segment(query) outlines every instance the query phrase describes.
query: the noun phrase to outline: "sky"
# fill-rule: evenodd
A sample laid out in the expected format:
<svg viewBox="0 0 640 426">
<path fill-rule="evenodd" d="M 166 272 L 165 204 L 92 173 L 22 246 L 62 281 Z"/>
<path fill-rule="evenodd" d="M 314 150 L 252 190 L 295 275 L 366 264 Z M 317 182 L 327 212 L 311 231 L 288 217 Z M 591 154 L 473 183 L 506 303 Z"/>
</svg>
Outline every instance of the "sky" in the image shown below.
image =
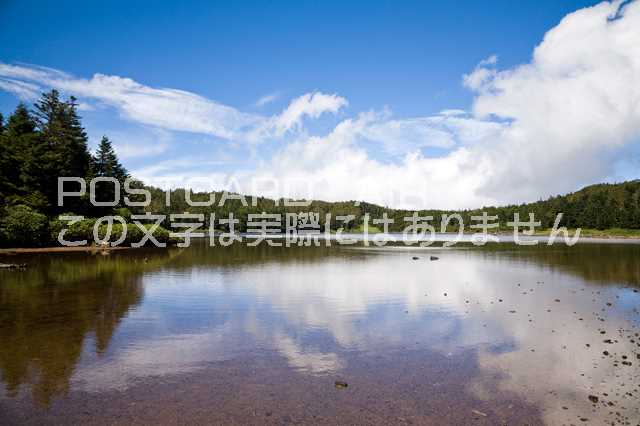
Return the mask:
<svg viewBox="0 0 640 426">
<path fill-rule="evenodd" d="M 640 178 L 640 29 L 640 4 L 635 1 L 598 1 L 332 2 L 164 2 L 111 1 L 87 6 L 84 2 L 4 1 L 0 1 L 0 112 L 7 116 L 19 102 L 32 103 L 41 92 L 55 87 L 65 95 L 77 97 L 92 149 L 104 134 L 112 140 L 123 163 L 133 176 L 160 187 L 188 186 L 198 190 L 232 190 L 250 194 L 331 200 L 363 200 L 401 208 L 465 208 L 532 201 L 572 191 L 589 184 Z"/>
</svg>

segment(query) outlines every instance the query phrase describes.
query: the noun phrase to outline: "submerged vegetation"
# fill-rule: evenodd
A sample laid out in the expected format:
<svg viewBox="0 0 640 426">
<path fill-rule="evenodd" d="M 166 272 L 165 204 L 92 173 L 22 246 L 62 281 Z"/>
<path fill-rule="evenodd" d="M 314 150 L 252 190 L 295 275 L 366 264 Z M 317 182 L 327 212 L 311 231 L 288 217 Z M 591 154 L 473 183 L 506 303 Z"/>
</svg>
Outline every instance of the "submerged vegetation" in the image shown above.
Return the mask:
<svg viewBox="0 0 640 426">
<path fill-rule="evenodd" d="M 229 199 L 222 205 L 217 202 L 210 206 L 189 206 L 184 189 L 173 190 L 168 196 L 165 191 L 134 180 L 131 184 L 132 188 L 149 190 L 151 201 L 147 207 L 126 207 L 123 194 L 115 207 L 96 207 L 91 204 L 88 196 L 65 199 L 65 206 L 58 206 L 58 177 L 72 176 L 85 178 L 110 177 L 123 184 L 130 176 L 118 159 L 109 139 L 105 135 L 93 156 L 88 149 L 88 140 L 77 111 L 77 104 L 74 97 L 64 101 L 56 90 L 43 94 L 30 110 L 21 103 L 5 122 L 0 114 L 0 247 L 43 246 L 57 244 L 57 236 L 63 224 L 58 215 L 81 215 L 87 218 L 71 227 L 68 237 L 91 240 L 96 216 L 118 215 L 129 221 L 131 214 L 153 213 L 166 215 L 186 212 L 204 215 L 204 225 L 208 226 L 212 213 L 217 218 L 228 218 L 231 212 L 239 221 L 234 231 L 247 231 L 248 214 L 313 212 L 319 214 L 320 224 L 324 227 L 327 214 L 331 215 L 330 229 L 348 232 L 362 232 L 366 214 L 372 219 L 381 218 L 385 213 L 393 221 L 388 231 L 401 232 L 406 226 L 405 218 L 414 212 L 353 201 L 338 202 L 312 201 L 305 207 L 288 207 L 283 199 L 275 200 L 256 196 L 255 205 L 249 197 L 248 205 L 236 198 Z M 467 232 L 473 222 L 471 218 L 485 211 L 504 227 L 518 212 L 524 220 L 532 212 L 541 223 L 539 231 L 551 228 L 558 213 L 564 213 L 560 225 L 572 228 L 588 228 L 590 236 L 624 236 L 635 237 L 640 235 L 640 180 L 615 184 L 602 184 L 590 186 L 574 193 L 525 204 L 457 211 L 425 210 L 419 212 L 419 216 L 433 216 L 436 230 L 441 230 L 440 221 L 443 215 L 460 214 Z M 106 181 L 96 184 L 97 201 L 114 200 L 114 186 Z M 168 219 L 156 231 L 159 241 L 169 241 Z M 135 241 L 141 230 L 133 225 L 126 225 L 130 233 L 125 243 Z M 195 201 L 209 200 L 210 193 L 195 193 L 190 198 Z M 335 220 L 338 215 L 353 215 L 354 219 L 345 224 Z M 459 223 L 453 219 L 446 227 L 446 231 L 458 231 Z M 381 226 L 370 223 L 369 233 L 380 232 Z M 65 190 L 76 190 L 71 182 L 65 182 Z M 213 193 L 217 201 L 223 199 L 223 191 Z"/>
</svg>

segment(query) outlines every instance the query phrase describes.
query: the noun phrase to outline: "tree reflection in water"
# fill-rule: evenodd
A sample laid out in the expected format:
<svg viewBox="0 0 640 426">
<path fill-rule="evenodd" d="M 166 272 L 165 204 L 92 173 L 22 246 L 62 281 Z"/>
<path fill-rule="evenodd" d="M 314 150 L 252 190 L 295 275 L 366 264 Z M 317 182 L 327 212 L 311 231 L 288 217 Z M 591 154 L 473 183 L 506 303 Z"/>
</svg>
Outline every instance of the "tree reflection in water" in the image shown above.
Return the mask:
<svg viewBox="0 0 640 426">
<path fill-rule="evenodd" d="M 172 257 L 172 251 L 145 251 L 137 253 L 114 253 L 108 256 L 80 254 L 62 254 L 27 257 L 19 261 L 29 262 L 30 266 L 26 271 L 3 271 L 1 276 L 0 293 L 0 371 L 9 396 L 16 396 L 22 383 L 30 383 L 33 398 L 41 404 L 49 404 L 53 395 L 68 393 L 71 377 L 82 353 L 84 344 L 90 336 L 94 339 L 95 351 L 99 354 L 105 351 L 116 328 L 129 311 L 141 302 L 144 292 L 140 277 L 143 271 L 157 267 Z"/>
</svg>

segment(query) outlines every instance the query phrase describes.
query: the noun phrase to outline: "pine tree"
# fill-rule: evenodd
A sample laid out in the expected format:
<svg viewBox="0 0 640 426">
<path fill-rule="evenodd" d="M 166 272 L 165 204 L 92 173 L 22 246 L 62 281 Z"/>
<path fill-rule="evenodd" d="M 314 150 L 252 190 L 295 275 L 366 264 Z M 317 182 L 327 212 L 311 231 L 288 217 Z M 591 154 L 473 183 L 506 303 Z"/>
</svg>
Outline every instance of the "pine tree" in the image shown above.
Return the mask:
<svg viewBox="0 0 640 426">
<path fill-rule="evenodd" d="M 33 199 L 40 198 L 36 204 L 41 204 L 41 197 L 33 193 L 33 188 L 26 188 L 23 173 L 23 168 L 31 159 L 32 147 L 37 137 L 35 122 L 24 104 L 19 104 L 14 112 L 9 118 L 7 124 L 3 126 L 3 131 L 0 137 L 0 194 L 4 204 L 15 204 L 23 202 L 22 197 L 26 195 L 31 195 Z"/>
<path fill-rule="evenodd" d="M 24 104 L 20 103 L 16 108 L 13 114 L 10 116 L 5 129 L 9 137 L 18 137 L 27 134 L 35 133 L 36 127 L 36 123 L 28 110 Z"/>
<path fill-rule="evenodd" d="M 81 124 L 77 111 L 76 99 L 72 97 L 66 102 L 61 100 L 59 94 L 55 89 L 47 93 L 44 93 L 36 104 L 34 113 L 38 129 L 41 134 L 41 143 L 35 156 L 41 158 L 40 165 L 45 165 L 47 179 L 41 183 L 41 188 L 49 202 L 51 209 L 50 213 L 58 213 L 62 211 L 74 211 L 78 213 L 85 213 L 89 207 L 87 199 L 74 200 L 62 208 L 57 208 L 57 177 L 75 177 L 86 178 L 90 176 L 91 166 L 91 156 L 88 150 L 87 136 Z"/>
<path fill-rule="evenodd" d="M 4 207 L 10 194 L 16 190 L 14 177 L 10 175 L 15 169 L 15 158 L 10 151 L 7 140 L 3 130 L 0 134 L 0 207 Z"/>
<path fill-rule="evenodd" d="M 92 167 L 93 175 L 97 177 L 113 177 L 120 183 L 121 187 L 128 176 L 126 169 L 120 163 L 114 150 L 110 140 L 104 135 L 101 141 L 92 160 Z M 99 201 L 110 201 L 114 199 L 115 191 L 112 183 L 104 182 L 99 182 L 96 186 L 96 199 Z M 93 209 L 96 214 L 105 214 L 110 209 Z M 122 201 L 122 192 L 121 192 L 119 201 Z"/>
<path fill-rule="evenodd" d="M 69 176 L 86 177 L 90 167 L 90 154 L 87 147 L 88 143 L 87 136 L 81 125 L 77 110 L 76 99 L 72 96 L 68 102 L 61 101 L 58 91 L 54 90 L 44 93 L 41 98 L 35 105 L 35 112 L 36 121 L 45 141 L 57 156 L 59 171 L 59 176 Z"/>
<path fill-rule="evenodd" d="M 122 183 L 126 179 L 128 175 L 126 170 L 120 163 L 109 139 L 105 136 L 103 136 L 96 152 L 96 154 L 93 158 L 93 171 L 95 176 L 104 176 L 113 177 Z"/>
</svg>

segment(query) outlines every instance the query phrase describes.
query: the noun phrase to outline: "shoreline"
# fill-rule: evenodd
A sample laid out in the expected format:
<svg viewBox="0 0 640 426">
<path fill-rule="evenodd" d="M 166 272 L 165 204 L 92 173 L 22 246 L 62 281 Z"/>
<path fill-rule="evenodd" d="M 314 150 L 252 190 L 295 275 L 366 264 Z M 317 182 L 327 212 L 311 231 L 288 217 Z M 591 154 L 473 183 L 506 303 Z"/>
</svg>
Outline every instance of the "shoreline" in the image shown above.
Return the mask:
<svg viewBox="0 0 640 426">
<path fill-rule="evenodd" d="M 34 254 L 43 253 L 63 253 L 86 252 L 92 253 L 125 250 L 134 250 L 143 247 L 119 246 L 112 247 L 110 246 L 100 247 L 92 245 L 93 246 L 84 246 L 64 247 L 60 246 L 50 247 L 28 247 L 6 248 L 0 248 L 0 255 Z M 605 234 L 599 235 L 581 235 L 578 242 L 611 243 L 640 242 L 640 236 L 630 235 L 611 235 Z M 498 232 L 488 234 L 499 237 L 509 237 L 513 235 L 512 233 L 502 232 Z M 524 237 L 539 238 L 549 237 L 547 233 L 537 233 L 531 236 L 520 234 Z M 365 233 L 343 233 L 342 236 L 361 236 Z M 436 237 L 447 235 L 455 235 L 458 233 L 436 233 Z M 475 234 L 466 232 L 462 235 L 469 237 Z M 378 232 L 371 232 L 371 236 L 383 234 Z M 388 233 L 391 235 L 396 235 L 400 233 Z M 499 241 L 502 243 L 509 243 L 509 241 Z"/>
<path fill-rule="evenodd" d="M 21 248 L 4 248 L 0 249 L 0 254 L 5 254 L 9 255 L 14 254 L 49 253 L 63 252 L 100 252 L 131 249 L 135 249 L 135 247 L 125 246 L 107 247 L 85 246 L 77 246 L 73 247 L 43 247 L 27 248 L 29 247 Z"/>
</svg>

